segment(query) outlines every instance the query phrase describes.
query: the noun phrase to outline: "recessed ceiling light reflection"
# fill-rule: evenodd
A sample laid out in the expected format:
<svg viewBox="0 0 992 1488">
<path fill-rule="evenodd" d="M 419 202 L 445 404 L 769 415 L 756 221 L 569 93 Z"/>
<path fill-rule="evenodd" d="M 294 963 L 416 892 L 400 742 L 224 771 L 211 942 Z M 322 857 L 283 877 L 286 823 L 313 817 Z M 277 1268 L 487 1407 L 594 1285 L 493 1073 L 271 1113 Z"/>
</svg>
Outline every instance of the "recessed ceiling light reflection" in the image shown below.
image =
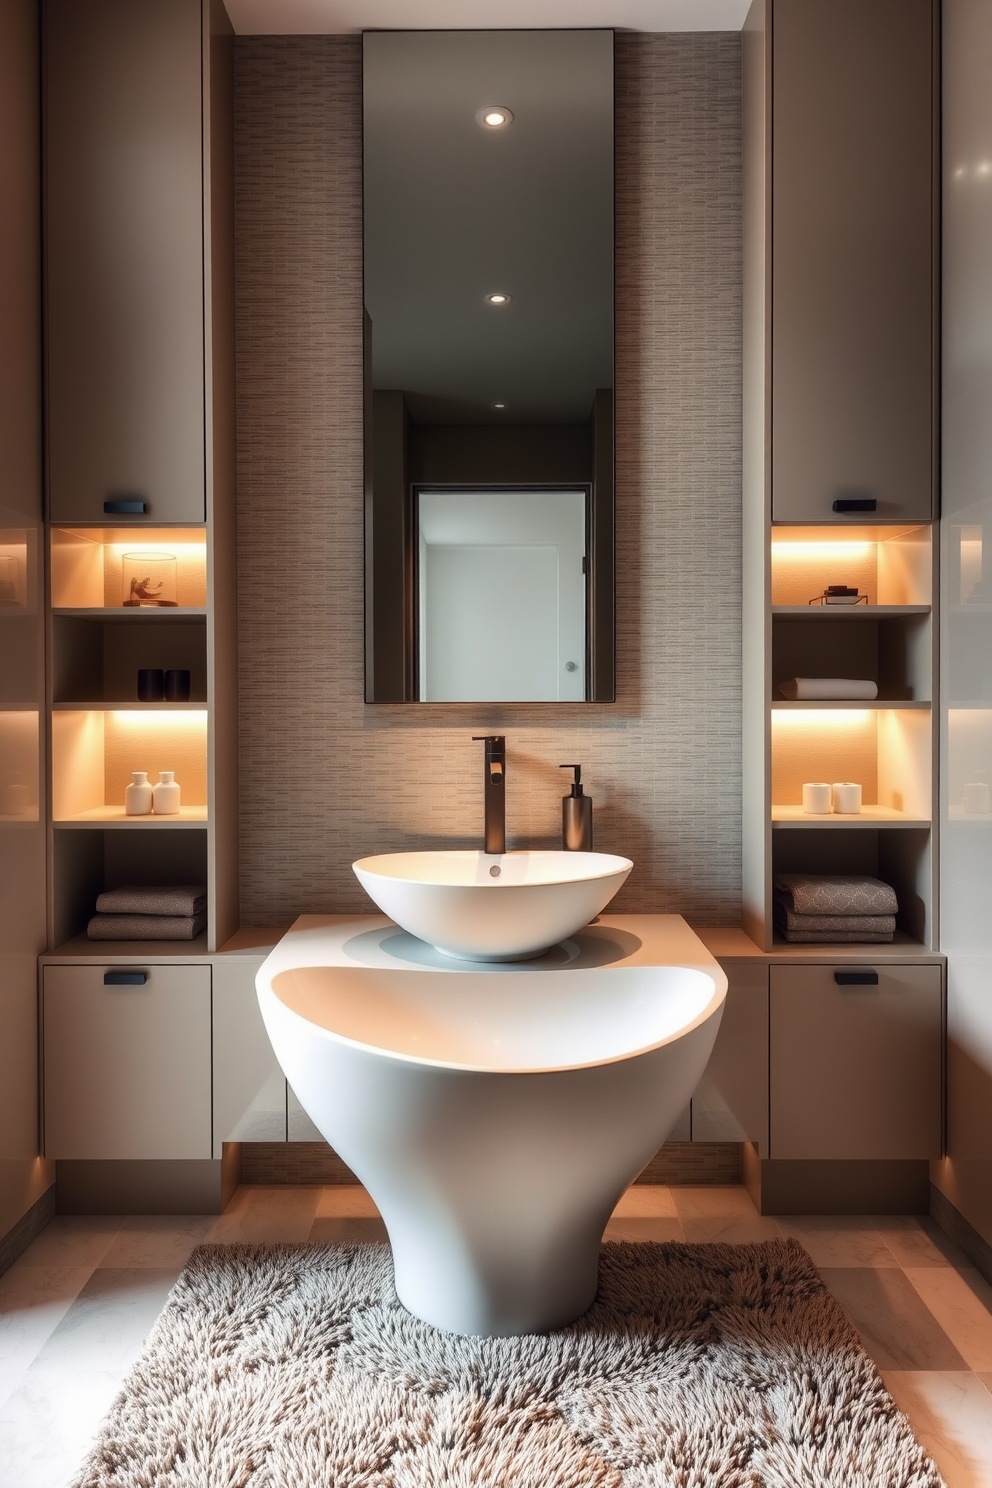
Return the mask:
<svg viewBox="0 0 992 1488">
<path fill-rule="evenodd" d="M 494 292 L 485 295 L 485 302 L 490 305 L 497 307 L 505 306 L 510 303 L 511 297 L 508 293 L 502 292 Z"/>
<path fill-rule="evenodd" d="M 507 126 L 513 121 L 513 113 L 503 105 L 487 105 L 477 111 L 475 120 L 483 127 L 489 129 L 499 129 Z"/>
</svg>

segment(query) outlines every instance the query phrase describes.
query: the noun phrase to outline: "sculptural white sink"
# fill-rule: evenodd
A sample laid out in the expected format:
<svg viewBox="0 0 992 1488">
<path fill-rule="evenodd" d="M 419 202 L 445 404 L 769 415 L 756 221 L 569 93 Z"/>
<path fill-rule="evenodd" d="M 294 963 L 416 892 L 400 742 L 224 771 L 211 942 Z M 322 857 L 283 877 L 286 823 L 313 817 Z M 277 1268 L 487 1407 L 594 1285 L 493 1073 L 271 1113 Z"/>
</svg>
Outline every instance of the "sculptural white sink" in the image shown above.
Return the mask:
<svg viewBox="0 0 992 1488">
<path fill-rule="evenodd" d="M 474 961 L 513 961 L 537 956 L 589 923 L 611 901 L 634 866 L 627 858 L 603 853 L 541 850 L 488 854 L 473 849 L 386 854 L 361 859 L 352 864 L 357 877 L 377 906 L 406 930 L 448 956 Z"/>
</svg>

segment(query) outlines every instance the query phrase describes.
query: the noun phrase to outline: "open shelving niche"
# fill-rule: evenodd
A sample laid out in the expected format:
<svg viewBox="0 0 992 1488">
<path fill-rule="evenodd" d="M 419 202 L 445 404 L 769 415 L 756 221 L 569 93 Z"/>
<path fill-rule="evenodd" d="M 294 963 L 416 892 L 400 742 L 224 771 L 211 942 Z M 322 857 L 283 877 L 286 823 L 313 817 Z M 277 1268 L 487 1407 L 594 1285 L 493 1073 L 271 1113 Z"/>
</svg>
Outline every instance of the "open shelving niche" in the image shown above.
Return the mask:
<svg viewBox="0 0 992 1488">
<path fill-rule="evenodd" d="M 208 533 L 203 527 L 143 527 L 139 530 L 116 527 L 51 527 L 49 632 L 51 813 L 51 946 L 57 949 L 74 942 L 81 954 L 173 955 L 181 957 L 213 950 L 235 929 L 229 908 L 218 913 L 218 891 L 225 907 L 236 899 L 236 867 L 230 790 L 219 822 L 212 782 L 217 778 L 216 644 L 210 648 L 215 616 L 208 597 Z M 83 938 L 99 892 L 122 884 L 207 883 L 209 927 L 193 942 L 86 942 Z M 130 607 L 123 604 L 121 561 L 125 552 L 165 549 L 176 557 L 176 607 Z M 123 793 L 134 769 L 146 769 L 153 783 L 159 771 L 173 769 L 183 791 L 179 815 L 127 817 Z M 136 696 L 139 667 L 185 668 L 192 674 L 189 702 L 141 703 Z M 223 719 L 228 756 L 234 720 Z M 221 664 L 233 672 L 233 655 Z"/>
<path fill-rule="evenodd" d="M 927 952 L 937 946 L 934 907 L 936 771 L 935 709 L 934 552 L 929 524 L 765 525 L 760 565 L 762 602 L 745 592 L 745 648 L 761 654 L 745 660 L 749 700 L 745 706 L 745 929 L 767 951 L 816 950 L 786 946 L 772 928 L 772 879 L 777 872 L 866 872 L 892 882 L 899 899 L 897 944 Z M 779 684 L 797 676 L 840 676 L 875 681 L 879 692 L 875 701 L 800 702 L 783 700 Z M 856 816 L 808 816 L 802 809 L 802 783 L 808 780 L 855 780 L 863 786 L 862 812 Z M 856 586 L 868 603 L 838 606 L 811 603 L 829 584 Z M 756 536 L 751 526 L 751 585 L 758 565 Z M 831 946 L 831 954 L 858 955 L 858 946 Z"/>
</svg>

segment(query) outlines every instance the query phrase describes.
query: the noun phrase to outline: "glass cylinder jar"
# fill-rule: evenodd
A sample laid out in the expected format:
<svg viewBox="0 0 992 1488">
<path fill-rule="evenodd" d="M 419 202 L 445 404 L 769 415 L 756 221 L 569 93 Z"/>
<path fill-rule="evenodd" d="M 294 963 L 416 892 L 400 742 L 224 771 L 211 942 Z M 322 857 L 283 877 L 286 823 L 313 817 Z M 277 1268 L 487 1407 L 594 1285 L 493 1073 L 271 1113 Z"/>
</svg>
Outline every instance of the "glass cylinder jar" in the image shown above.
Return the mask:
<svg viewBox="0 0 992 1488">
<path fill-rule="evenodd" d="M 177 607 L 177 573 L 176 558 L 174 554 L 160 551 L 126 552 L 122 556 L 122 586 L 123 604 L 127 607 Z"/>
</svg>

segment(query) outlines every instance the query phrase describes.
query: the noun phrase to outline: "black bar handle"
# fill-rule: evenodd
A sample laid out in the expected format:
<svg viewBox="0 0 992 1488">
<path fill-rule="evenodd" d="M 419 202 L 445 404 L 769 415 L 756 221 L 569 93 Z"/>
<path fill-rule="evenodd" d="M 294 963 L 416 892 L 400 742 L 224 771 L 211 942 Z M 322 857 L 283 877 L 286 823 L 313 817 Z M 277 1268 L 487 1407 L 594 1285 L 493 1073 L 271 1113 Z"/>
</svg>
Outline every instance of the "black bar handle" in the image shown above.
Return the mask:
<svg viewBox="0 0 992 1488">
<path fill-rule="evenodd" d="M 876 512 L 877 508 L 877 500 L 873 498 L 838 498 L 833 501 L 832 508 L 835 513 Z"/>
<path fill-rule="evenodd" d="M 128 970 L 126 971 L 105 971 L 103 980 L 105 986 L 145 986 L 149 977 L 145 971 Z"/>
<path fill-rule="evenodd" d="M 854 969 L 850 970 L 835 970 L 834 975 L 835 984 L 842 986 L 859 986 L 878 985 L 879 978 L 877 971 L 869 969 Z"/>
<path fill-rule="evenodd" d="M 104 501 L 103 505 L 104 513 L 108 515 L 141 515 L 147 513 L 148 505 L 146 501 L 138 499 L 112 499 Z"/>
</svg>

